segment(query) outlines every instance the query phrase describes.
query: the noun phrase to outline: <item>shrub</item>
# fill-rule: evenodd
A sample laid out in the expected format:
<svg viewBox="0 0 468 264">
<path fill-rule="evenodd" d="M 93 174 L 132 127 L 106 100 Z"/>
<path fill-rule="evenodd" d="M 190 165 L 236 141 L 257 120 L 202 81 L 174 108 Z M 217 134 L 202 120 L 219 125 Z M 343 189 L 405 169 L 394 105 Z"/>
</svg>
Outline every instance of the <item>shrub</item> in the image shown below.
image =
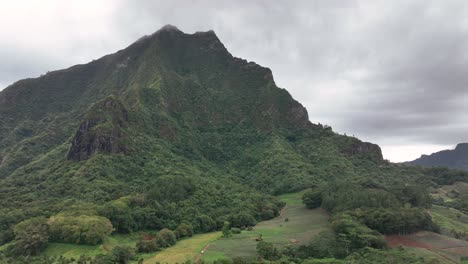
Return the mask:
<svg viewBox="0 0 468 264">
<path fill-rule="evenodd" d="M 184 223 L 182 223 L 176 228 L 175 233 L 177 237 L 178 238 L 191 237 L 193 234 L 193 228 L 191 225 Z"/>
<path fill-rule="evenodd" d="M 216 230 L 217 226 L 215 221 L 210 217 L 206 215 L 202 215 L 197 218 L 197 220 L 198 226 L 197 231 L 200 231 L 204 233 Z"/>
<path fill-rule="evenodd" d="M 246 212 L 240 212 L 240 213 L 233 216 L 231 216 L 231 226 L 236 227 L 240 227 L 244 226 L 246 227 L 251 226 L 255 226 L 256 225 L 256 221 L 254 217 L 250 214 Z"/>
<path fill-rule="evenodd" d="M 230 237 L 232 233 L 230 227 L 230 223 L 226 221 L 225 220 L 222 230 L 222 235 L 223 233 L 222 237 L 226 237 L 224 238 Z"/>
<path fill-rule="evenodd" d="M 166 228 L 158 232 L 156 236 L 156 241 L 159 247 L 168 247 L 176 244 L 176 237 L 173 231 L 170 230 Z"/>
<path fill-rule="evenodd" d="M 136 244 L 136 248 L 138 253 L 150 253 L 158 250 L 159 249 L 158 246 L 156 239 L 153 239 L 149 240 L 141 240 Z"/>
<path fill-rule="evenodd" d="M 36 255 L 43 251 L 47 247 L 48 237 L 49 239 L 47 220 L 44 218 L 33 218 L 21 222 L 14 227 L 15 241 L 14 247 L 10 249 L 14 255 Z"/>
<path fill-rule="evenodd" d="M 81 244 L 92 244 L 94 245 L 102 242 L 112 231 L 112 224 L 107 218 L 99 216 L 90 216 L 86 215 L 76 216 L 60 215 L 51 217 L 48 221 L 50 228 L 50 234 L 53 241 Z"/>
<path fill-rule="evenodd" d="M 263 241 L 261 241 L 257 244 L 256 251 L 257 249 L 257 254 L 260 259 L 271 260 L 271 261 L 279 259 L 281 256 L 281 255 L 275 246 L 271 243 Z"/>
<path fill-rule="evenodd" d="M 239 228 L 231 228 L 231 232 L 234 234 L 241 234 L 241 229 Z"/>
<path fill-rule="evenodd" d="M 130 247 L 128 246 L 122 246 L 118 245 L 112 249 L 111 254 L 115 259 L 116 261 L 116 263 L 122 264 L 126 264 L 130 262 L 130 260 L 132 260 L 135 254 L 134 250 Z"/>
<path fill-rule="evenodd" d="M 302 199 L 307 208 L 312 209 L 320 207 L 322 202 L 322 195 L 320 191 L 315 189 L 311 189 L 304 193 Z"/>
</svg>

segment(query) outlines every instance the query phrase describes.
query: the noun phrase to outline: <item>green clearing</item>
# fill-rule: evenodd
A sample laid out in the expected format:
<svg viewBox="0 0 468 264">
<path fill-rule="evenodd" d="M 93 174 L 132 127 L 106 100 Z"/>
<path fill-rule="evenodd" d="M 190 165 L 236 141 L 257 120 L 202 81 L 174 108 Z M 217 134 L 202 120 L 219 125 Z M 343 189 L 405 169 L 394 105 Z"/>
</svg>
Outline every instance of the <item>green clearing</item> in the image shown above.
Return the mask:
<svg viewBox="0 0 468 264">
<path fill-rule="evenodd" d="M 158 263 L 182 263 L 188 260 L 194 260 L 195 258 L 205 246 L 209 246 L 202 258 L 206 261 L 211 261 L 227 257 L 239 257 L 250 258 L 255 256 L 257 242 L 255 239 L 261 234 L 264 240 L 275 244 L 279 247 L 290 245 L 307 243 L 312 237 L 329 228 L 328 223 L 328 216 L 326 212 L 320 209 L 309 210 L 302 203 L 302 193 L 282 194 L 279 198 L 287 204 L 281 216 L 271 220 L 261 222 L 256 225 L 252 231 L 245 231 L 226 239 L 221 237 L 221 232 L 215 232 L 197 235 L 180 241 L 174 246 L 163 250 L 154 254 L 139 254 L 136 259 L 145 258 L 144 263 L 149 264 Z M 60 243 L 50 243 L 45 254 L 51 256 L 57 256 L 62 255 L 68 258 L 77 258 L 81 255 L 93 256 L 109 252 L 115 245 L 126 245 L 134 247 L 142 233 L 137 231 L 136 233 L 125 235 L 113 235 L 106 239 L 103 244 L 94 246 L 86 245 L 79 245 Z M 287 222 L 284 220 L 288 218 Z"/>
<path fill-rule="evenodd" d="M 65 243 L 50 243 L 43 255 L 54 256 L 59 256 L 61 255 L 67 258 L 73 258 L 78 259 L 82 255 L 91 256 L 95 256 L 100 254 L 104 254 L 111 251 L 114 246 L 119 245 L 127 245 L 135 248 L 135 245 L 139 239 L 142 233 L 140 232 L 130 234 L 124 235 L 119 234 L 113 235 L 109 237 L 100 245 L 81 245 Z"/>
<path fill-rule="evenodd" d="M 460 211 L 453 208 L 438 206 L 434 205 L 431 210 L 434 221 L 443 229 L 448 230 L 446 231 L 454 230 L 458 232 L 468 232 L 468 216 Z"/>
<path fill-rule="evenodd" d="M 421 248 L 405 247 L 405 250 L 414 254 L 419 257 L 423 258 L 426 262 L 430 263 L 431 260 L 436 259 L 438 262 L 435 263 L 444 264 L 452 264 L 455 262 L 444 257 L 439 254 L 428 249 Z"/>
<path fill-rule="evenodd" d="M 445 185 L 441 187 L 434 190 L 431 195 L 435 198 L 441 198 L 446 202 L 448 202 L 453 201 L 455 193 L 456 194 L 461 195 L 468 194 L 468 183 L 466 182 L 456 182 L 450 185 Z"/>
<path fill-rule="evenodd" d="M 280 196 L 281 200 L 286 202 L 286 207 L 282 216 L 266 221 L 260 223 L 251 231 L 244 231 L 229 238 L 221 238 L 211 243 L 203 256 L 203 260 L 210 262 L 214 260 L 226 257 L 236 257 L 251 258 L 256 255 L 256 248 L 257 242 L 255 239 L 261 234 L 264 240 L 273 243 L 279 247 L 290 245 L 307 243 L 312 237 L 329 228 L 328 223 L 328 216 L 323 210 L 319 209 L 310 210 L 304 207 L 301 198 L 303 193 L 294 193 Z M 284 221 L 287 217 L 289 221 Z"/>
<path fill-rule="evenodd" d="M 460 259 L 463 257 L 468 257 L 468 242 L 450 237 L 435 233 L 426 231 L 421 231 L 411 235 L 408 237 L 413 240 L 427 244 L 430 247 L 427 249 L 438 255 L 452 261 L 452 263 L 460 263 Z"/>
<path fill-rule="evenodd" d="M 188 260 L 193 261 L 197 254 L 199 254 L 203 247 L 213 241 L 217 239 L 221 236 L 221 232 L 213 232 L 209 233 L 196 235 L 190 238 L 179 241 L 176 245 L 166 249 L 144 260 L 144 264 L 163 263 L 183 263 Z"/>
</svg>

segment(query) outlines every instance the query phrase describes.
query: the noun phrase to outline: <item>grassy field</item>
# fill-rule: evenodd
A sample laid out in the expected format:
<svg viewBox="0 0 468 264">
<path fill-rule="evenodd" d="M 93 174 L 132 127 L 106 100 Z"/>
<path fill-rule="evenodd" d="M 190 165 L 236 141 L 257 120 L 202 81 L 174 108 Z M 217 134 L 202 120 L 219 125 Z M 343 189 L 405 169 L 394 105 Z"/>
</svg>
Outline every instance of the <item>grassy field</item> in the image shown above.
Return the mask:
<svg viewBox="0 0 468 264">
<path fill-rule="evenodd" d="M 468 215 L 467 215 L 456 209 L 439 206 L 433 206 L 431 210 L 432 215 L 433 219 L 443 229 L 443 231 L 450 232 L 450 230 L 454 230 L 458 232 L 468 232 Z"/>
<path fill-rule="evenodd" d="M 226 257 L 237 257 L 250 258 L 255 257 L 257 241 L 254 240 L 261 235 L 265 241 L 271 242 L 280 248 L 289 245 L 307 243 L 312 237 L 324 230 L 328 229 L 328 215 L 321 209 L 310 210 L 305 208 L 301 201 L 302 193 L 295 193 L 293 194 L 287 194 L 280 197 L 287 204 L 285 209 L 283 215 L 274 219 L 259 223 L 252 231 L 244 231 L 229 238 L 221 238 L 211 243 L 203 256 L 203 260 L 210 261 Z M 284 221 L 287 217 L 288 221 Z"/>
<path fill-rule="evenodd" d="M 435 198 L 441 198 L 445 201 L 448 202 L 452 200 L 453 198 L 453 192 L 455 192 L 461 194 L 468 194 L 468 183 L 464 182 L 455 182 L 454 184 L 450 185 L 446 185 L 439 188 L 433 191 L 431 195 Z"/>
<path fill-rule="evenodd" d="M 268 221 L 261 222 L 251 231 L 245 231 L 226 239 L 221 237 L 221 233 L 217 232 L 202 234 L 180 241 L 174 246 L 157 253 L 145 259 L 144 263 L 148 264 L 161 263 L 182 263 L 188 260 L 194 260 L 203 248 L 206 251 L 202 259 L 209 262 L 226 257 L 254 257 L 256 253 L 256 239 L 261 233 L 264 240 L 275 243 L 277 246 L 281 247 L 292 244 L 296 244 L 307 243 L 311 237 L 328 228 L 328 215 L 323 211 L 319 209 L 313 210 L 306 209 L 302 203 L 301 199 L 302 193 L 295 193 L 281 196 L 281 200 L 285 201 L 287 205 L 282 216 L 276 218 Z M 284 220 L 288 218 L 287 222 Z"/>
<path fill-rule="evenodd" d="M 430 263 L 431 260 L 436 259 L 438 264 L 453 264 L 454 262 L 428 249 L 421 248 L 417 248 L 405 247 L 405 249 L 409 252 L 413 253 L 417 256 L 423 258 L 426 262 Z"/>
<path fill-rule="evenodd" d="M 81 245 L 62 243 L 49 243 L 49 244 L 44 254 L 50 256 L 59 256 L 61 255 L 68 258 L 73 258 L 78 259 L 81 255 L 94 256 L 101 254 L 104 254 L 108 252 L 117 245 L 128 245 L 134 248 L 142 233 L 136 232 L 136 233 L 125 235 L 113 235 L 109 237 L 100 245 Z"/>
<path fill-rule="evenodd" d="M 408 248 L 419 256 L 426 258 L 431 258 L 444 259 L 444 262 L 453 263 L 460 263 L 460 258 L 468 256 L 468 242 L 427 231 L 423 231 L 408 235 L 400 236 L 401 244 L 402 245 Z"/>
<path fill-rule="evenodd" d="M 179 241 L 176 245 L 159 252 L 155 255 L 148 258 L 144 260 L 144 264 L 165 263 L 183 263 L 188 260 L 194 261 L 194 259 L 206 245 L 213 241 L 217 239 L 221 236 L 221 232 L 214 232 L 210 233 L 196 235 L 190 238 Z"/>
<path fill-rule="evenodd" d="M 190 238 L 178 241 L 176 245 L 156 253 L 150 254 L 138 254 L 137 259 L 144 258 L 144 263 L 148 264 L 159 263 L 182 263 L 188 260 L 194 260 L 201 250 L 206 248 L 206 253 L 202 256 L 200 255 L 204 260 L 209 261 L 227 257 L 243 257 L 248 258 L 255 257 L 257 241 L 255 239 L 261 235 L 265 241 L 271 242 L 279 247 L 283 247 L 287 245 L 295 245 L 307 243 L 312 237 L 329 228 L 328 223 L 329 216 L 323 210 L 319 209 L 310 210 L 305 208 L 301 201 L 302 193 L 294 193 L 280 196 L 281 201 L 286 202 L 286 206 L 281 216 L 274 219 L 258 223 L 252 231 L 244 231 L 240 234 L 236 234 L 229 238 L 221 238 L 221 232 L 215 232 L 196 235 Z M 51 256 L 57 256 L 62 255 L 68 258 L 73 258 L 78 259 L 81 255 L 94 256 L 109 252 L 117 245 L 127 245 L 133 248 L 143 233 L 137 233 L 125 235 L 114 235 L 107 238 L 103 244 L 94 246 L 88 245 L 80 245 L 60 243 L 50 243 L 45 254 Z"/>
</svg>

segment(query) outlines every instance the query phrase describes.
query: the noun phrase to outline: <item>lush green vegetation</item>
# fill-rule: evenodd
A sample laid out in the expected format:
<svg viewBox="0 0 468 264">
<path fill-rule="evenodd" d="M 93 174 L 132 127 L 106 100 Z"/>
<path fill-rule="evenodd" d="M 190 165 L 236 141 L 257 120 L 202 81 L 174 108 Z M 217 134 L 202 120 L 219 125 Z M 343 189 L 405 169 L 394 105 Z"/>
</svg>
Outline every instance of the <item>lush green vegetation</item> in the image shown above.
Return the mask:
<svg viewBox="0 0 468 264">
<path fill-rule="evenodd" d="M 383 248 L 380 233 L 405 233 L 423 229 L 434 229 L 431 219 L 423 211 L 432 205 L 427 189 L 460 181 L 468 181 L 468 173 L 444 169 L 392 164 L 383 160 L 379 146 L 333 132 L 329 127 L 310 123 L 305 109 L 284 90 L 275 86 L 270 69 L 231 56 L 213 32 L 189 35 L 176 31 L 162 31 L 135 43 L 126 49 L 87 64 L 49 73 L 39 78 L 20 81 L 0 92 L 0 228 L 0 245 L 10 244 L 4 251 L 8 257 L 25 262 L 18 255 L 38 255 L 50 245 L 66 242 L 85 248 L 104 243 L 116 235 L 144 232 L 152 233 L 151 237 L 137 239 L 139 253 L 159 250 L 173 245 L 175 240 L 222 229 L 227 221 L 232 231 L 253 229 L 250 234 L 263 236 L 282 250 L 285 234 L 295 229 L 304 236 L 297 240 L 306 243 L 318 230 L 303 231 L 299 218 L 293 215 L 281 220 L 283 227 L 268 229 L 262 224 L 252 229 L 258 222 L 275 218 L 271 223 L 276 223 L 284 203 L 273 195 L 312 189 L 304 198 L 309 208 L 321 206 L 333 215 L 334 243 L 340 243 L 346 254 L 358 254 L 366 247 Z M 125 262 L 131 258 L 131 249 L 113 246 L 111 250 L 95 257 L 105 261 Z M 461 209 L 465 207 L 461 198 L 452 204 Z M 29 239 L 24 232 L 36 233 L 37 237 Z M 343 258 L 342 253 L 332 253 L 331 258 Z M 248 255 L 256 250 L 249 243 Z M 379 221 L 387 221 L 391 226 L 381 225 Z M 241 231 L 240 238 L 250 231 Z M 275 251 L 267 244 L 266 249 Z"/>
<path fill-rule="evenodd" d="M 281 200 L 287 204 L 281 216 L 276 218 L 258 223 L 254 228 L 241 230 L 240 234 L 233 234 L 228 238 L 222 238 L 209 243 L 209 247 L 203 256 L 203 260 L 209 262 L 224 258 L 233 258 L 254 259 L 256 256 L 256 247 L 258 243 L 256 240 L 260 238 L 266 242 L 273 243 L 276 248 L 281 251 L 285 248 L 291 245 L 302 245 L 307 244 L 310 240 L 321 232 L 326 230 L 330 230 L 329 223 L 329 216 L 322 210 L 318 209 L 310 210 L 304 207 L 301 202 L 302 193 L 292 193 L 279 196 Z"/>
</svg>

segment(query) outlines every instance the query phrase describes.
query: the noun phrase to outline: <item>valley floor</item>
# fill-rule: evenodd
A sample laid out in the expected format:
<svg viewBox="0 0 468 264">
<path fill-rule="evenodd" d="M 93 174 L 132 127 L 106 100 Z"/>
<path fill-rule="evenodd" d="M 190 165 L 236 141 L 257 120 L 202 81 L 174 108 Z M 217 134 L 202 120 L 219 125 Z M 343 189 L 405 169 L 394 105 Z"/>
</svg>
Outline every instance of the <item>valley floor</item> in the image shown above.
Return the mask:
<svg viewBox="0 0 468 264">
<path fill-rule="evenodd" d="M 251 231 L 244 231 L 240 234 L 235 234 L 229 238 L 222 238 L 220 232 L 197 235 L 179 242 L 174 246 L 164 250 L 149 258 L 145 259 L 144 263 L 149 264 L 158 263 L 181 263 L 187 260 L 191 260 L 195 262 L 200 259 L 210 262 L 217 259 L 237 257 L 254 258 L 256 253 L 257 238 L 261 235 L 264 240 L 275 244 L 279 247 L 282 247 L 293 244 L 305 244 L 315 235 L 328 228 L 328 216 L 326 212 L 320 209 L 310 210 L 305 208 L 301 201 L 302 193 L 294 193 L 280 196 L 281 200 L 286 201 L 286 206 L 279 217 L 267 221 L 261 222 Z M 200 254 L 203 249 L 204 253 Z"/>
<path fill-rule="evenodd" d="M 314 236 L 328 228 L 328 215 L 324 210 L 320 209 L 309 210 L 301 202 L 302 193 L 295 193 L 293 194 L 287 194 L 280 197 L 287 204 L 281 216 L 274 219 L 259 223 L 252 231 L 244 231 L 240 234 L 234 235 L 229 238 L 221 238 L 211 243 L 208 248 L 202 259 L 206 261 L 211 261 L 222 258 L 227 257 L 231 258 L 235 257 L 254 258 L 256 253 L 257 238 L 261 235 L 264 241 L 271 242 L 280 248 L 288 245 L 301 244 L 306 244 Z"/>
<path fill-rule="evenodd" d="M 222 238 L 221 231 L 195 235 L 193 237 L 181 240 L 176 245 L 156 253 L 144 254 L 139 254 L 137 258 L 143 258 L 145 264 L 164 263 L 182 263 L 189 260 L 196 263 L 200 260 L 210 262 L 217 259 L 238 257 L 249 258 L 254 258 L 256 254 L 257 239 L 261 236 L 264 241 L 273 243 L 280 249 L 288 245 L 296 245 L 305 244 L 322 231 L 329 229 L 329 216 L 323 209 L 306 209 L 301 200 L 302 193 L 293 193 L 280 196 L 281 201 L 286 202 L 286 206 L 281 212 L 280 216 L 270 220 L 258 223 L 251 231 L 244 230 L 239 234 L 234 234 L 228 238 Z M 468 255 L 468 242 L 430 232 L 419 232 L 414 234 L 402 236 L 395 235 L 386 237 L 390 247 L 397 247 L 402 246 L 416 255 L 428 260 L 437 259 L 442 264 L 460 263 L 460 258 Z M 142 234 L 135 233 L 127 235 L 114 235 L 108 238 L 102 245 L 92 246 L 55 243 L 50 244 L 45 254 L 52 256 L 62 255 L 69 258 L 77 258 L 81 255 L 92 256 L 109 252 L 115 245 L 122 244 L 134 247 Z M 467 230 L 468 225 L 465 221 L 465 215 L 453 210 L 438 206 L 434 206 L 431 211 L 436 222 L 445 230 L 452 228 L 458 230 Z"/>
</svg>

